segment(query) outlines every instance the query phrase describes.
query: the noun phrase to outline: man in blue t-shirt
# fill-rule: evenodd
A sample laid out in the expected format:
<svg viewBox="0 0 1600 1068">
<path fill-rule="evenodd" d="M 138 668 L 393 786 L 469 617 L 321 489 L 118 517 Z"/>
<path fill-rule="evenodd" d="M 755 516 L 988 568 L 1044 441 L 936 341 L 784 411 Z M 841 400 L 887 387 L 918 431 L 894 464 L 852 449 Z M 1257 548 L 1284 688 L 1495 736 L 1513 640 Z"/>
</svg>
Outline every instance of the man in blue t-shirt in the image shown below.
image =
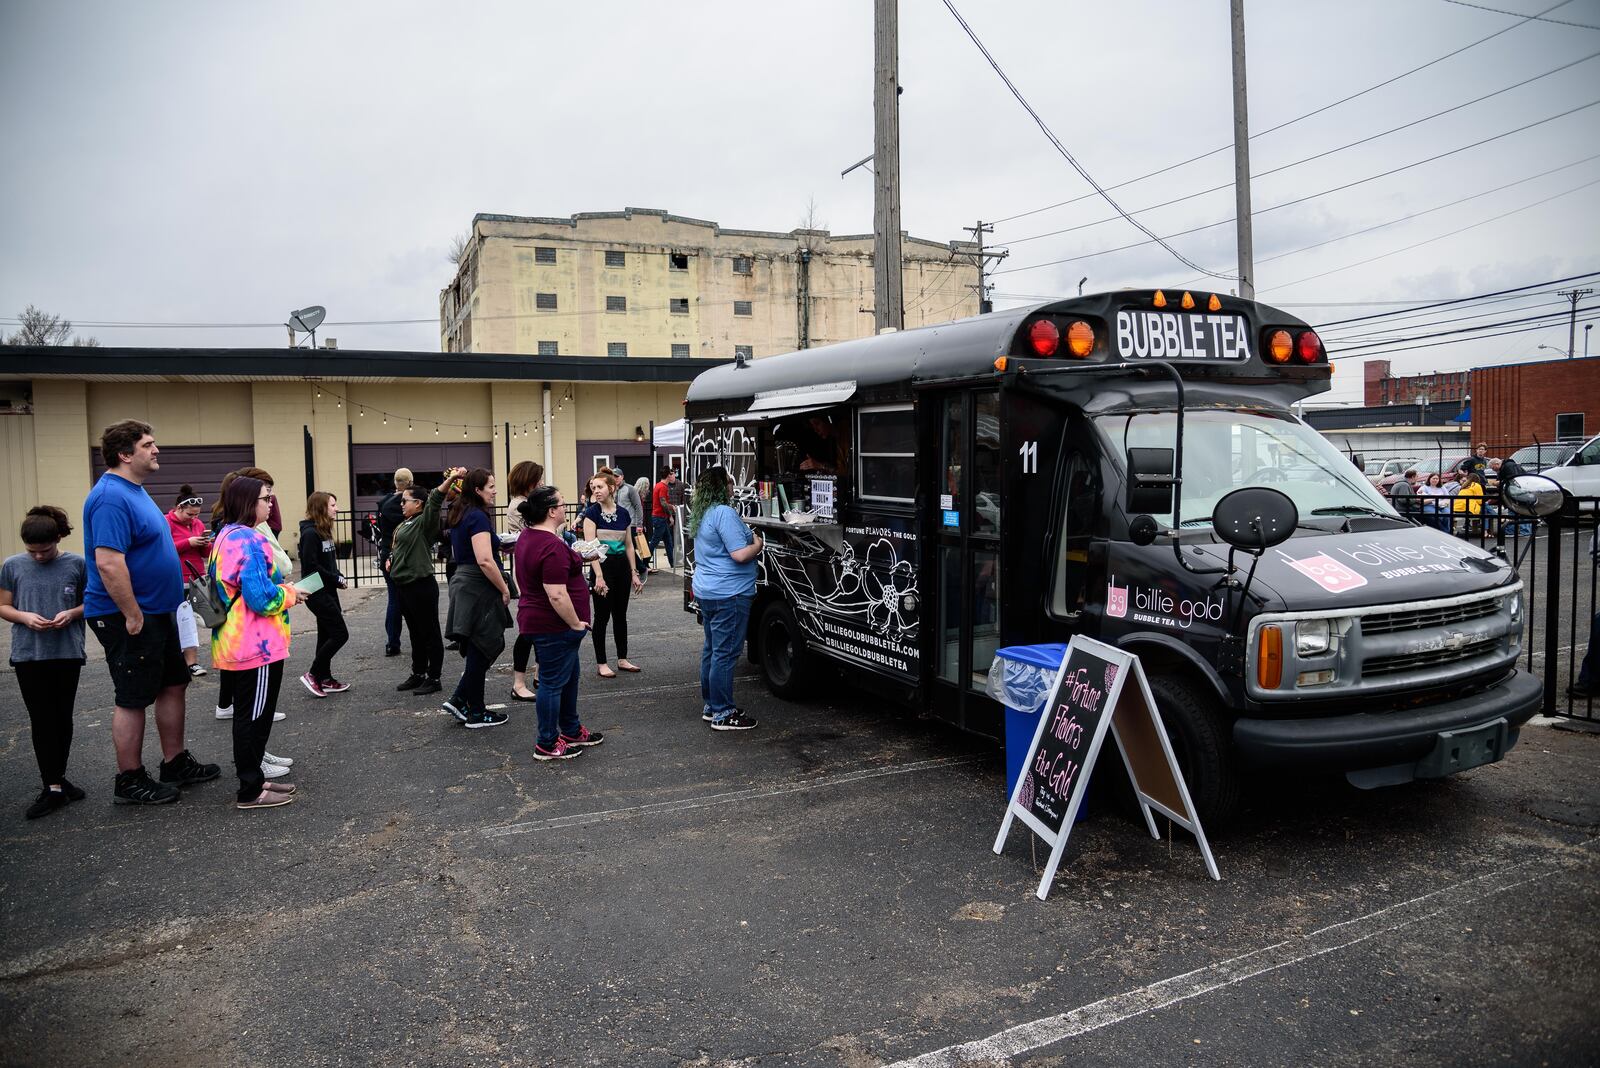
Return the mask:
<svg viewBox="0 0 1600 1068">
<path fill-rule="evenodd" d="M 113 801 L 120 804 L 163 804 L 178 800 L 179 788 L 219 777 L 219 765 L 199 763 L 184 747 L 185 691 L 190 678 L 178 638 L 175 613 L 185 597 L 180 564 L 165 516 L 142 485 L 160 467 L 151 425 L 130 419 L 104 429 L 100 450 L 108 467 L 85 501 L 82 526 L 89 573 L 84 600 L 87 625 L 104 647 L 114 686 L 113 738 L 118 764 Z M 162 758 L 157 782 L 149 777 L 141 762 L 147 708 L 154 703 Z"/>
</svg>

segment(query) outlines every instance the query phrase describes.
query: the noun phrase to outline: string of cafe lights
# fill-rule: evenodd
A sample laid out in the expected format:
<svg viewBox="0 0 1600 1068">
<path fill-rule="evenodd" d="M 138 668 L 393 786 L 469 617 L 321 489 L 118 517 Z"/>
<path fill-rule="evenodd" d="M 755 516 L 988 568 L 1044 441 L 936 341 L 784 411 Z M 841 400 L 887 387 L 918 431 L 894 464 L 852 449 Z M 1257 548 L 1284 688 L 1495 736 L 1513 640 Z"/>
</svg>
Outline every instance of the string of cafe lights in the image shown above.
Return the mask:
<svg viewBox="0 0 1600 1068">
<path fill-rule="evenodd" d="M 387 425 L 392 417 L 397 424 L 404 421 L 408 434 L 415 433 L 417 426 L 432 425 L 434 437 L 443 437 L 442 429 L 460 429 L 462 438 L 469 438 L 472 430 L 490 430 L 492 439 L 498 440 L 504 427 L 509 429 L 511 440 L 528 439 L 543 433 L 543 418 L 524 421 L 483 424 L 442 421 L 429 416 L 416 416 L 391 411 L 363 402 L 358 402 L 319 381 L 311 380 L 315 388 L 314 407 L 316 401 L 323 401 L 325 393 L 336 401 L 336 410 L 342 410 L 347 400 L 357 411 L 357 419 L 364 419 L 370 413 L 379 417 L 382 425 Z M 564 410 L 565 404 L 574 399 L 574 386 L 569 383 L 563 393 L 557 400 L 551 416 L 552 420 Z"/>
</svg>

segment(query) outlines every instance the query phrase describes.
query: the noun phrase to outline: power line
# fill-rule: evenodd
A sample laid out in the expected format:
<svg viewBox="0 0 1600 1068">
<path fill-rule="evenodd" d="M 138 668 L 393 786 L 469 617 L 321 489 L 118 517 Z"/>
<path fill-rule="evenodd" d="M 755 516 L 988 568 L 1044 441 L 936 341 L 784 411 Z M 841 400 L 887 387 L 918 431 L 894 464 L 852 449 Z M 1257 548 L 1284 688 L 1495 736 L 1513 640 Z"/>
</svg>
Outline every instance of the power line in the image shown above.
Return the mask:
<svg viewBox="0 0 1600 1068">
<path fill-rule="evenodd" d="M 1389 329 L 1372 330 L 1333 337 L 1324 336 L 1325 342 L 1338 344 L 1342 347 L 1359 348 L 1398 343 L 1411 340 L 1416 336 L 1400 332 L 1406 330 L 1426 330 L 1493 316 L 1502 316 L 1509 312 L 1522 313 L 1565 304 L 1565 301 L 1545 301 L 1510 309 L 1498 308 L 1469 315 L 1413 323 L 1393 330 Z M 1555 313 L 1541 312 L 1536 315 L 1522 317 L 1522 321 L 1532 321 L 1549 317 Z M 1460 328 L 1466 330 L 1485 328 L 1507 324 L 1497 323 Z"/>
<path fill-rule="evenodd" d="M 1544 288 L 1550 286 L 1556 286 L 1593 277 L 1600 275 L 1600 271 L 1594 271 L 1485 293 L 1462 297 L 1439 300 L 1427 307 L 1445 307 Z M 1351 323 L 1366 321 L 1400 313 L 1376 313 L 1372 315 L 1355 317 L 1318 324 L 1317 329 Z M 1411 308 L 1411 312 L 1428 310 L 1425 308 Z"/>
<path fill-rule="evenodd" d="M 1429 316 L 1433 313 L 1410 313 L 1385 322 L 1340 328 L 1336 327 L 1318 331 L 1325 341 L 1341 343 L 1383 338 L 1401 331 L 1427 328 L 1505 314 L 1509 311 L 1520 312 L 1554 306 L 1560 302 L 1546 301 L 1509 308 L 1503 307 L 1489 307 L 1550 295 L 1550 290 L 1499 298 L 1474 306 L 1491 310 L 1477 311 L 1472 314 L 1447 318 L 1424 318 L 1420 321 L 1406 322 L 1401 320 Z"/>
<path fill-rule="evenodd" d="M 1498 337 L 1540 332 L 1561 324 L 1557 322 L 1516 328 L 1489 334 L 1482 334 L 1475 337 L 1457 338 L 1451 340 L 1427 342 L 1422 344 L 1348 354 L 1333 355 L 1329 357 L 1330 361 L 1358 358 L 1366 359 L 1374 357 L 1468 342 Z M 1600 318 L 1600 313 L 1596 313 L 1589 318 L 1579 317 L 1578 322 L 1586 322 L 1593 318 Z"/>
<path fill-rule="evenodd" d="M 1444 0 L 1444 2 L 1460 6 L 1508 16 L 1518 17 L 1525 20 L 1532 19 L 1549 23 L 1594 30 L 1600 30 L 1600 26 L 1564 20 L 1544 18 L 1540 15 L 1533 15 L 1525 16 L 1519 13 L 1468 2 L 1464 0 Z"/>
<path fill-rule="evenodd" d="M 1394 83 L 1487 42 L 1565 5 L 1572 0 L 1562 0 L 1536 15 L 1523 16 L 1522 20 L 1411 69 L 1249 136 L 1251 141 L 1266 136 Z M 1114 190 L 1163 174 L 1220 153 L 1233 150 L 1232 142 L 1188 159 L 1124 181 L 1110 187 Z M 997 225 L 1089 199 L 1095 194 L 1090 193 L 995 220 Z"/>
<path fill-rule="evenodd" d="M 1080 176 L 1126 221 L 1145 234 L 1173 256 L 1191 269 L 1214 278 L 1237 281 L 1239 276 L 1219 273 L 1208 270 L 1184 256 L 1122 208 L 1089 174 L 1076 160 L 1012 82 L 954 6 L 951 0 L 942 1 L 1012 94 L 1034 120 L 1050 142 Z"/>
</svg>

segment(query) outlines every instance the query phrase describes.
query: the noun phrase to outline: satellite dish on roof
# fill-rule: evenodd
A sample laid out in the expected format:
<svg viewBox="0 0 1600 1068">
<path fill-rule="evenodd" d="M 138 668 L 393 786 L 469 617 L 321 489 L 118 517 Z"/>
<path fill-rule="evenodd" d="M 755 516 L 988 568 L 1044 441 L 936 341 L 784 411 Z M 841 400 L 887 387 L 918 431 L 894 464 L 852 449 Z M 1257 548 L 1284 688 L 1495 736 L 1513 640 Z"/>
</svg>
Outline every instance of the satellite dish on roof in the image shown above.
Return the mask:
<svg viewBox="0 0 1600 1068">
<path fill-rule="evenodd" d="M 310 306 L 291 313 L 288 325 L 298 333 L 312 333 L 325 320 L 326 310 L 323 306 Z"/>
</svg>

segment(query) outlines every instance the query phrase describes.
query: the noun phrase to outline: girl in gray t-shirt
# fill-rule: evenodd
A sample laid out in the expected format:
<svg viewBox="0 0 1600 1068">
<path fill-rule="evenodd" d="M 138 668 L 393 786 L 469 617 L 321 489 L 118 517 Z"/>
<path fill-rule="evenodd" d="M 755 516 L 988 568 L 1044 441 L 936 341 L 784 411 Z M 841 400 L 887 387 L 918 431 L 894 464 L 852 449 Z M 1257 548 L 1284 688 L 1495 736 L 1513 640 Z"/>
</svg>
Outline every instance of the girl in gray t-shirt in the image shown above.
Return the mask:
<svg viewBox="0 0 1600 1068">
<path fill-rule="evenodd" d="M 60 549 L 59 543 L 71 530 L 65 511 L 52 506 L 30 508 L 20 530 L 26 551 L 8 558 L 0 566 L 0 619 L 12 623 L 10 658 L 31 721 L 33 743 L 43 783 L 42 793 L 25 812 L 28 819 L 38 818 L 86 795 L 64 777 L 73 733 L 72 719 L 79 676 L 85 658 L 84 589 L 87 577 L 85 558 Z"/>
</svg>

